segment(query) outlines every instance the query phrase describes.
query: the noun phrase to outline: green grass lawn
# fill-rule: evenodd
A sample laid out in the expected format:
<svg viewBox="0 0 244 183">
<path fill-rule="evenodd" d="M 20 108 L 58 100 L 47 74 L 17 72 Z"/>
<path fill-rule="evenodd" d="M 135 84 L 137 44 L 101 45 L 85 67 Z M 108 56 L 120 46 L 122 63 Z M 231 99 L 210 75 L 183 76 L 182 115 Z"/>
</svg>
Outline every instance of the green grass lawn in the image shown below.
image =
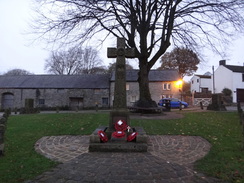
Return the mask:
<svg viewBox="0 0 244 183">
<path fill-rule="evenodd" d="M 5 136 L 5 156 L 0 158 L 0 182 L 6 183 L 11 182 L 22 182 L 25 180 L 31 179 L 54 166 L 58 163 L 53 162 L 38 154 L 34 150 L 34 145 L 37 140 L 44 136 L 59 135 L 86 135 L 91 134 L 93 130 L 100 125 L 107 125 L 109 120 L 109 113 L 94 113 L 90 114 L 76 113 L 71 113 L 65 114 L 60 113 L 56 114 L 40 114 L 24 115 L 10 116 L 7 125 L 7 130 Z M 195 169 L 210 176 L 218 177 L 229 182 L 244 183 L 244 151 L 241 150 L 242 146 L 242 133 L 239 121 L 238 114 L 233 112 L 216 112 L 186 113 L 183 112 L 185 117 L 181 119 L 163 120 L 155 120 L 135 119 L 131 120 L 131 126 L 142 126 L 148 134 L 153 134 L 164 135 L 168 134 L 179 135 L 188 135 L 201 136 L 208 140 L 212 145 L 210 153 L 204 158 L 196 163 Z"/>
</svg>

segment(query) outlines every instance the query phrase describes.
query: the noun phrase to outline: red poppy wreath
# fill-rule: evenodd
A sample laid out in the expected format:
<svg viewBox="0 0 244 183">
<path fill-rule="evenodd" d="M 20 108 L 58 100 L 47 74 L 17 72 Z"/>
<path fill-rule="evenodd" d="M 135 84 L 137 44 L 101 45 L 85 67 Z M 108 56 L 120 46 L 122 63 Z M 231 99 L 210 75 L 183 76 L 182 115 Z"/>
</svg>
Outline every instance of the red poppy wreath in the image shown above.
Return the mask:
<svg viewBox="0 0 244 183">
<path fill-rule="evenodd" d="M 139 134 L 136 132 L 134 132 L 127 137 L 127 141 L 131 141 L 135 139 L 135 137 Z"/>
<path fill-rule="evenodd" d="M 123 138 L 125 136 L 125 132 L 123 131 L 116 131 L 112 133 L 112 136 L 116 138 Z"/>
<path fill-rule="evenodd" d="M 108 140 L 106 133 L 104 131 L 100 130 L 99 132 L 98 130 L 98 134 L 102 142 L 107 142 Z"/>
<path fill-rule="evenodd" d="M 115 123 L 115 127 L 116 131 L 123 131 L 127 130 L 127 126 L 128 126 L 125 121 L 121 120 L 120 120 Z"/>
</svg>

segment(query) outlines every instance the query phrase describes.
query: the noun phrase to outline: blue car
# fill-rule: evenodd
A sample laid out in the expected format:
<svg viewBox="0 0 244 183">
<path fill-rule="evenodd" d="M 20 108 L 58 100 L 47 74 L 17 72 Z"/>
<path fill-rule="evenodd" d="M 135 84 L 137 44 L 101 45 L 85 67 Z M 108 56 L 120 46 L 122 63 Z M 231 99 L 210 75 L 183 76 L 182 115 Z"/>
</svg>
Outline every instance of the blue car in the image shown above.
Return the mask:
<svg viewBox="0 0 244 183">
<path fill-rule="evenodd" d="M 173 108 L 179 108 L 181 104 L 181 108 L 184 108 L 188 107 L 188 103 L 178 100 L 180 99 L 174 98 L 164 98 L 162 99 L 158 102 L 159 107 L 160 106 L 165 107 L 169 107 L 168 103 L 169 104 L 170 102 L 170 107 Z"/>
</svg>

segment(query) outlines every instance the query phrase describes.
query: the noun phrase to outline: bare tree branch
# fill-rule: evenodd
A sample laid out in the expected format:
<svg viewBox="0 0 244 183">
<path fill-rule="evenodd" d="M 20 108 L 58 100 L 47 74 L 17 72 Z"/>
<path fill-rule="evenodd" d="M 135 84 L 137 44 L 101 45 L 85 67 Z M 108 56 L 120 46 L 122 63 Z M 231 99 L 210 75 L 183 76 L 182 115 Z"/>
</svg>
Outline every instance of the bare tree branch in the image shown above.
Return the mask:
<svg viewBox="0 0 244 183">
<path fill-rule="evenodd" d="M 240 0 L 144 0 L 50 0 L 42 0 L 38 10 L 40 17 L 36 22 L 36 30 L 43 36 L 47 35 L 48 40 L 61 43 L 73 43 L 80 44 L 90 39 L 92 39 L 97 35 L 106 32 L 103 40 L 110 35 L 117 37 L 125 37 L 127 47 L 134 47 L 136 51 L 140 70 L 138 75 L 138 79 L 140 88 L 140 100 L 150 100 L 150 95 L 148 81 L 148 72 L 166 51 L 172 43 L 176 46 L 185 46 L 198 53 L 202 47 L 207 47 L 221 54 L 221 48 L 225 45 L 230 42 L 232 37 L 238 32 L 243 32 L 244 24 L 244 1 Z"/>
<path fill-rule="evenodd" d="M 81 74 L 86 73 L 87 74 L 99 72 L 102 72 L 102 68 L 103 68 L 101 59 L 99 58 L 97 50 L 94 50 L 94 49 L 90 47 L 86 48 L 83 50 L 79 48 L 75 47 L 71 48 L 67 51 L 53 51 L 50 57 L 46 61 L 45 66 L 45 70 L 49 73 L 59 75 L 70 75 Z"/>
</svg>

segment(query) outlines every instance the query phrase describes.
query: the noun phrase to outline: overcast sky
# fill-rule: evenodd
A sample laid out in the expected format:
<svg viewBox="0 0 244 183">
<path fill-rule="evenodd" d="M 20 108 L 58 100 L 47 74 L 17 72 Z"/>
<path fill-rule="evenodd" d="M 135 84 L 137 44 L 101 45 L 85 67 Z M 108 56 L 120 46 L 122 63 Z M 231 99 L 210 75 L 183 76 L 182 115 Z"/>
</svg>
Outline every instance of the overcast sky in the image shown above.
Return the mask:
<svg viewBox="0 0 244 183">
<path fill-rule="evenodd" d="M 23 34 L 30 31 L 28 24 L 31 19 L 31 14 L 33 14 L 30 4 L 32 0 L 0 0 L 0 51 L 0 75 L 6 72 L 9 70 L 17 68 L 26 70 L 33 73 L 38 74 L 46 74 L 44 71 L 44 65 L 45 61 L 48 57 L 50 52 L 47 50 L 45 50 L 45 44 L 30 44 L 30 40 L 33 39 L 30 35 Z M 238 40 L 234 41 L 230 48 L 228 57 L 222 58 L 219 56 L 215 56 L 210 52 L 206 53 L 208 62 L 200 65 L 198 70 L 195 74 L 203 74 L 208 71 L 212 71 L 212 66 L 216 66 L 214 67 L 217 68 L 219 60 L 223 59 L 227 59 L 227 64 L 232 65 L 243 65 L 244 61 L 244 36 L 240 36 Z M 101 57 L 106 65 L 112 60 L 106 58 L 106 52 L 104 51 L 100 53 Z M 113 42 L 111 46 L 115 46 Z"/>
</svg>

